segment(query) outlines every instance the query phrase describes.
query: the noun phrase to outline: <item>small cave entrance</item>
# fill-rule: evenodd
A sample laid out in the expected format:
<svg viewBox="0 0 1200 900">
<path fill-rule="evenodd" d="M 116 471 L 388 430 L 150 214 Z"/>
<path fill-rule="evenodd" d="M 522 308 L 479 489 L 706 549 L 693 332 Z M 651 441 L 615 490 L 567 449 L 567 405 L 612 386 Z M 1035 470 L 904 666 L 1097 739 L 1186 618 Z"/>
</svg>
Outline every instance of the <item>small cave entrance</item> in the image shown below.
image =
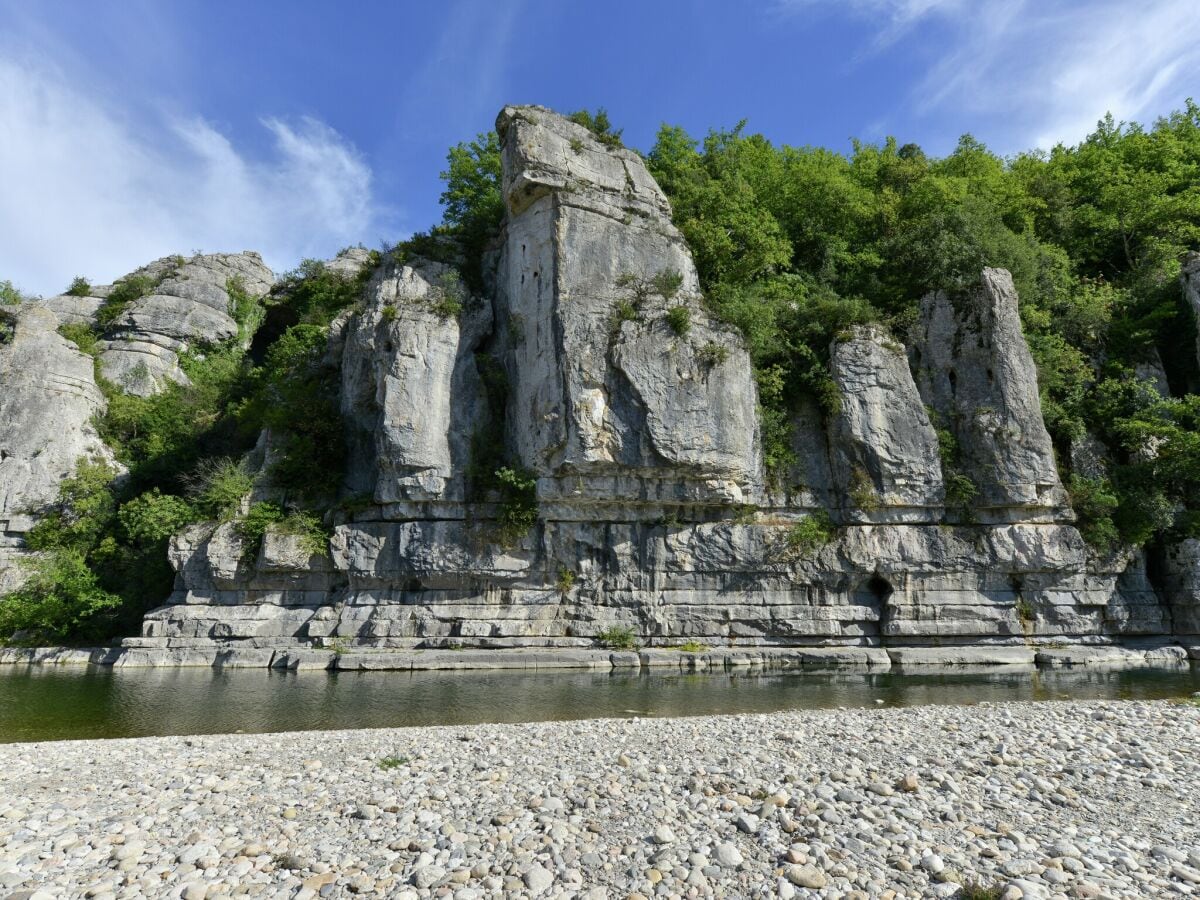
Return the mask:
<svg viewBox="0 0 1200 900">
<path fill-rule="evenodd" d="M 253 336 L 249 350 L 249 357 L 255 365 L 262 365 L 270 348 L 284 333 L 287 329 L 299 323 L 299 316 L 295 309 L 286 304 L 282 304 L 268 307 L 264 320 Z"/>
<path fill-rule="evenodd" d="M 878 573 L 873 573 L 870 577 L 860 584 L 854 592 L 852 600 L 855 605 L 868 607 L 878 613 L 878 632 L 880 637 L 884 637 L 885 627 L 890 617 L 889 601 L 895 590 L 890 581 Z"/>
</svg>

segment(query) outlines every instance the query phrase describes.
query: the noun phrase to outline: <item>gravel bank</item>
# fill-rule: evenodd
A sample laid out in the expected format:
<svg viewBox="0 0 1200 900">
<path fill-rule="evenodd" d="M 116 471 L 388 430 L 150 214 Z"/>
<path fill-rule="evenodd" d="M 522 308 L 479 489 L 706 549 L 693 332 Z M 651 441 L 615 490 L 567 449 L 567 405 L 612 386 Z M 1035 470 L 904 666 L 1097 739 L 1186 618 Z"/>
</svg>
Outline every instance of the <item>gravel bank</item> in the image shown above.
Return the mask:
<svg viewBox="0 0 1200 900">
<path fill-rule="evenodd" d="M 956 896 L 962 882 L 995 889 L 991 897 L 1140 897 L 1200 891 L 1200 707 L 1162 702 L 1062 702 L 692 718 L 72 742 L 0 746 L 0 897 L 299 897 L 383 896 L 472 898 L 521 895 L 552 897 Z"/>
</svg>

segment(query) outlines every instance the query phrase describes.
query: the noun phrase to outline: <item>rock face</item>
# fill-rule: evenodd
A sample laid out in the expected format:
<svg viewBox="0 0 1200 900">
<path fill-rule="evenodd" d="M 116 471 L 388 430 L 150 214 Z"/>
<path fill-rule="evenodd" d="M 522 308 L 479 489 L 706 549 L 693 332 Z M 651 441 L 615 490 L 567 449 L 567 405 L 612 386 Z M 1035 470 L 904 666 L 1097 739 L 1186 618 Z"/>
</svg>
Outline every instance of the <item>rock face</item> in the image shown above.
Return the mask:
<svg viewBox="0 0 1200 900">
<path fill-rule="evenodd" d="M 1050 439 L 1041 415 L 1035 365 L 1021 332 L 1017 295 L 1008 271 L 985 268 L 979 286 L 956 297 L 940 291 L 926 296 L 921 302 L 921 318 L 914 331 L 912 354 L 917 385 L 925 403 L 934 411 L 937 423 L 955 436 L 961 456 L 958 465 L 978 490 L 978 507 L 993 517 L 1027 516 L 1043 509 L 1052 515 L 1065 509 L 1066 497 L 1059 478 Z"/>
<path fill-rule="evenodd" d="M 508 411 L 519 461 L 542 478 L 543 495 L 572 495 L 580 480 L 599 479 L 609 487 L 584 491 L 592 501 L 626 501 L 631 490 L 655 496 L 665 503 L 741 502 L 759 491 L 761 476 L 754 383 L 743 343 L 729 327 L 712 321 L 702 306 L 694 264 L 684 241 L 671 223 L 669 204 L 635 152 L 601 145 L 588 130 L 540 107 L 503 109 L 496 124 L 503 143 L 503 192 L 507 208 L 505 234 L 496 274 L 497 324 L 505 333 L 500 345 L 511 388 Z"/>
<path fill-rule="evenodd" d="M 879 326 L 857 328 L 834 341 L 829 366 L 841 403 L 824 412 L 804 397 L 794 404 L 792 470 L 770 478 L 764 473 L 755 378 L 742 338 L 706 310 L 690 253 L 671 221 L 669 205 L 637 154 L 600 143 L 588 130 L 540 107 L 508 107 L 500 113 L 505 222 L 486 260 L 482 294 L 475 297 L 448 266 L 393 252 L 373 271 L 360 304 L 333 322 L 326 361 L 340 368 L 340 401 L 349 453 L 344 502 L 326 516 L 332 533 L 325 555 L 295 536 L 269 532 L 255 555 L 231 525 L 194 526 L 173 538 L 176 592 L 146 618 L 139 648 L 441 647 L 592 647 L 604 631 L 627 627 L 651 645 L 688 640 L 737 647 L 783 644 L 869 647 L 1083 641 L 1163 634 L 1185 620 L 1196 561 L 1181 550 L 1171 590 L 1140 554 L 1096 560 L 1075 528 L 1040 411 L 1035 367 L 1021 332 L 1016 293 L 1007 272 L 988 268 L 971 291 L 926 296 L 907 347 Z M 177 271 L 160 263 L 146 270 L 161 281 L 154 294 L 130 305 L 105 340 L 105 371 L 132 374 L 139 354 L 156 360 L 129 389 L 151 391 L 175 377 L 182 348 L 236 333 L 223 281 L 235 268 L 251 291 L 266 291 L 271 276 L 250 256 L 198 258 Z M 365 251 L 347 251 L 334 263 L 352 274 L 372 260 Z M 270 459 L 273 444 L 267 433 L 252 459 Z"/>
<path fill-rule="evenodd" d="M 1200 540 L 1192 538 L 1166 548 L 1163 562 L 1165 595 L 1169 598 L 1175 632 L 1179 634 L 1200 636 Z"/>
<path fill-rule="evenodd" d="M 912 377 L 903 346 L 878 327 L 858 328 L 847 339 L 836 342 L 831 351 L 831 373 L 840 393 L 840 403 L 830 427 L 830 453 L 834 477 L 843 490 L 845 507 L 853 514 L 864 515 L 863 506 L 883 508 L 892 513 L 890 520 L 930 521 L 944 505 L 945 495 L 940 464 L 938 439 Z"/>
<path fill-rule="evenodd" d="M 349 467 L 352 487 L 381 504 L 428 500 L 463 500 L 463 477 L 470 460 L 472 430 L 487 414 L 482 385 L 473 354 L 492 327 L 491 305 L 468 297 L 454 269 L 435 263 L 424 263 L 417 268 L 389 259 L 368 284 L 366 310 L 348 323 L 342 348 L 342 411 L 351 427 L 352 460 Z"/>
<path fill-rule="evenodd" d="M 168 382 L 187 383 L 187 377 L 179 366 L 179 355 L 191 349 L 216 345 L 239 335 L 229 290 L 234 279 L 251 298 L 266 294 L 275 278 L 257 253 L 199 255 L 186 260 L 179 256 L 160 259 L 126 277 L 145 277 L 155 284 L 150 293 L 130 303 L 113 322 L 98 345 L 102 374 L 124 391 L 140 396 L 149 396 L 163 389 Z"/>
<path fill-rule="evenodd" d="M 104 409 L 105 399 L 94 381 L 93 360 L 56 332 L 60 320 L 49 309 L 30 303 L 17 308 L 0 306 L 0 332 L 9 336 L 0 342 L 0 594 L 12 589 L 23 579 L 18 560 L 23 555 L 24 535 L 35 522 L 37 511 L 58 498 L 60 481 L 74 473 L 78 461 L 85 456 L 112 463 L 111 456 L 93 428 L 93 416 Z"/>
<path fill-rule="evenodd" d="M 1193 314 L 1194 321 L 1200 324 L 1200 253 L 1194 252 L 1187 254 L 1182 262 L 1180 279 L 1184 296 Z M 1198 329 L 1197 340 L 1197 359 L 1200 360 L 1200 329 Z"/>
</svg>

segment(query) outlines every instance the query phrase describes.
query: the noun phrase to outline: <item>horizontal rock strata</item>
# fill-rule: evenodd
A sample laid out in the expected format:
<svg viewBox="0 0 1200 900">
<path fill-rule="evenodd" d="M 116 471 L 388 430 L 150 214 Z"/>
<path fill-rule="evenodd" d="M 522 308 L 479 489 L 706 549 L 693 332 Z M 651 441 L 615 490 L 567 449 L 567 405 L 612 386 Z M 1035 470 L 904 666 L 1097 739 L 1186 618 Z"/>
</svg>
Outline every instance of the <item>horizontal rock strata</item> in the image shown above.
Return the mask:
<svg viewBox="0 0 1200 900">
<path fill-rule="evenodd" d="M 311 652 L 463 647 L 588 649 L 603 641 L 660 646 L 693 642 L 722 651 L 783 646 L 863 650 L 984 645 L 1027 657 L 1036 644 L 1105 645 L 1200 630 L 1196 590 L 1200 557 L 1190 545 L 1098 558 L 1080 537 L 1041 413 L 1036 368 L 1022 333 L 1017 294 L 1008 271 L 985 268 L 976 283 L 923 297 L 910 333 L 895 336 L 881 326 L 858 327 L 836 336 L 828 368 L 839 400 L 822 411 L 810 397 L 794 397 L 791 441 L 796 464 L 769 478 L 765 470 L 755 375 L 742 336 L 709 313 L 690 252 L 640 155 L 600 142 L 589 130 L 542 107 L 506 107 L 500 114 L 504 224 L 485 258 L 483 287 L 466 285 L 454 267 L 395 251 L 366 277 L 362 300 L 332 323 L 326 363 L 336 366 L 349 460 L 339 506 L 325 515 L 332 534 L 326 554 L 310 554 L 298 537 L 269 532 L 255 555 L 230 523 L 190 527 L 171 541 L 177 590 L 150 614 L 132 650 Z M 179 354 L 239 337 L 230 295 L 233 278 L 250 297 L 266 293 L 275 279 L 254 253 L 161 260 L 137 272 L 156 286 L 121 310 L 99 342 L 101 370 L 122 389 L 144 395 L 184 379 Z M 1071 445 L 1074 471 L 1099 477 L 1111 462 L 1094 435 Z M 44 304 L 72 322 L 95 315 L 92 299 L 58 297 Z M 329 266 L 351 276 L 373 262 L 367 251 L 352 248 Z M 1195 258 L 1184 264 L 1183 289 L 1200 304 Z M 251 500 L 273 499 L 265 468 Z M 273 437 L 265 433 L 252 460 L 272 457 Z M 86 421 L 99 395 L 70 415 Z M 113 287 L 93 291 L 106 304 Z"/>
</svg>

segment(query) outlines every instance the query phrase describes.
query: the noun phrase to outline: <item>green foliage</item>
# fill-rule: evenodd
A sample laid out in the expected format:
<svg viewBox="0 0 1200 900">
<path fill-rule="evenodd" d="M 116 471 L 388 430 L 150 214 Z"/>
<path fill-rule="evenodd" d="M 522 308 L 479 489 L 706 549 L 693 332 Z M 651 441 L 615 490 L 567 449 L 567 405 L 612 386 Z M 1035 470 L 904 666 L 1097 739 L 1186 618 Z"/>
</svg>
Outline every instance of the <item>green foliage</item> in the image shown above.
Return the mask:
<svg viewBox="0 0 1200 900">
<path fill-rule="evenodd" d="M 128 395 L 100 377 L 108 403 L 97 429 L 129 472 L 118 484 L 108 466 L 83 461 L 74 477 L 63 482 L 61 497 L 30 534 L 30 544 L 49 560 L 35 585 L 48 610 L 103 599 L 103 612 L 79 621 L 73 638 L 90 640 L 136 630 L 143 612 L 167 598 L 174 578 L 165 553 L 169 537 L 185 525 L 203 519 L 236 520 L 243 501 L 256 479 L 241 461 L 264 428 L 270 429 L 274 464 L 266 475 L 280 494 L 279 505 L 256 505 L 237 525 L 255 552 L 266 527 L 302 536 L 301 546 L 313 554 L 327 553 L 327 538 L 318 515 L 293 509 L 302 501 L 329 502 L 341 483 L 345 439 L 337 399 L 337 372 L 325 362 L 328 323 L 337 313 L 358 301 L 366 274 L 349 279 L 310 261 L 283 279 L 269 299 L 275 329 L 265 328 L 262 304 L 248 297 L 239 280 L 229 280 L 230 312 L 239 322 L 239 339 L 181 357 L 180 364 L 190 384 L 172 384 L 150 398 Z M 106 307 L 110 322 L 126 304 L 156 287 L 147 276 L 131 276 L 118 285 Z M 87 351 L 94 345 L 96 333 L 78 326 L 65 326 L 61 332 Z M 245 350 L 258 329 L 265 333 L 259 366 Z M 100 595 L 77 577 L 79 565 L 85 566 Z M 26 593 L 18 608 L 33 616 L 32 594 Z"/>
<path fill-rule="evenodd" d="M 397 756 L 388 756 L 379 760 L 377 764 L 379 768 L 386 771 L 401 767 L 409 762 L 407 757 Z"/>
<path fill-rule="evenodd" d="M 10 280 L 0 280 L 0 305 L 20 305 L 25 299 L 23 295 L 13 284 Z"/>
<path fill-rule="evenodd" d="M 242 542 L 242 560 L 251 560 L 258 556 L 267 530 L 284 519 L 284 512 L 278 505 L 267 502 L 258 502 L 251 505 L 244 516 L 239 517 L 236 522 L 236 530 Z"/>
<path fill-rule="evenodd" d="M 192 475 L 191 492 L 197 508 L 210 518 L 222 521 L 228 521 L 237 515 L 243 499 L 253 488 L 254 477 L 239 460 L 224 457 L 203 460 Z"/>
<path fill-rule="evenodd" d="M 94 356 L 96 351 L 97 336 L 91 327 L 82 323 L 70 323 L 59 326 L 57 330 L 60 335 L 74 343 L 81 352 Z"/>
<path fill-rule="evenodd" d="M 685 336 L 691 328 L 691 314 L 689 309 L 685 305 L 680 305 L 669 308 L 666 314 L 666 320 L 668 325 L 675 334 L 679 336 Z"/>
<path fill-rule="evenodd" d="M 1113 519 L 1113 514 L 1120 505 L 1120 500 L 1108 478 L 1089 478 L 1074 473 L 1069 480 L 1069 492 L 1072 507 L 1078 516 L 1077 527 L 1087 543 L 1100 553 L 1110 552 L 1119 543 L 1120 535 Z"/>
<path fill-rule="evenodd" d="M 280 534 L 294 535 L 300 538 L 299 547 L 310 556 L 329 556 L 329 535 L 319 515 L 311 511 L 293 510 L 278 523 L 276 529 Z"/>
<path fill-rule="evenodd" d="M 613 311 L 611 317 L 611 329 L 614 333 L 619 332 L 621 325 L 625 322 L 635 322 L 639 320 L 639 315 L 637 307 L 631 301 L 624 299 L 618 299 L 614 305 Z"/>
<path fill-rule="evenodd" d="M 783 539 L 785 554 L 788 558 L 811 555 L 834 539 L 835 529 L 827 513 L 822 510 L 818 510 L 788 528 Z"/>
<path fill-rule="evenodd" d="M 443 274 L 438 281 L 431 304 L 432 311 L 442 319 L 448 319 L 457 318 L 463 310 L 465 297 L 465 290 L 460 276 L 455 271 L 450 271 Z"/>
<path fill-rule="evenodd" d="M 170 537 L 184 527 L 200 519 L 200 513 L 194 506 L 182 497 L 161 493 L 160 489 L 155 488 L 122 504 L 116 516 L 125 536 L 135 546 L 149 548 L 166 544 Z"/>
<path fill-rule="evenodd" d="M 229 276 L 226 282 L 226 289 L 229 299 L 229 313 L 238 325 L 238 343 L 246 347 L 266 316 L 266 310 L 262 303 L 247 293 L 244 282 L 239 275 Z"/>
<path fill-rule="evenodd" d="M 696 358 L 703 365 L 711 368 L 719 365 L 727 361 L 730 351 L 727 346 L 710 341 L 701 346 L 696 352 Z"/>
<path fill-rule="evenodd" d="M 572 570 L 564 566 L 559 566 L 556 583 L 556 587 L 561 594 L 565 595 L 570 593 L 576 581 L 576 575 Z"/>
<path fill-rule="evenodd" d="M 677 294 L 683 283 L 683 275 L 679 271 L 671 269 L 663 269 L 653 275 L 649 280 L 649 288 L 668 302 Z"/>
<path fill-rule="evenodd" d="M 1018 597 L 1015 606 L 1015 611 L 1020 622 L 1024 624 L 1029 624 L 1035 621 L 1036 615 L 1035 610 L 1031 602 L 1027 599 L 1023 597 Z"/>
<path fill-rule="evenodd" d="M 26 536 L 30 550 L 41 551 L 64 549 L 85 553 L 97 545 L 116 516 L 118 503 L 110 484 L 116 473 L 106 462 L 83 458 L 78 462 L 75 473 L 61 482 L 57 501 L 48 510 L 30 510 L 44 514 Z"/>
<path fill-rule="evenodd" d="M 676 224 L 689 241 L 712 311 L 743 331 L 758 375 L 766 460 L 776 479 L 792 464 L 789 433 L 795 399 L 807 393 L 829 412 L 838 402 L 828 376 L 828 341 L 847 325 L 882 320 L 902 336 L 922 295 L 933 288 L 957 293 L 975 284 L 983 265 L 1009 268 L 1021 296 L 1021 319 L 1038 371 L 1044 418 L 1061 455 L 1087 430 L 1100 432 L 1119 457 L 1111 488 L 1119 503 L 1110 515 L 1124 542 L 1143 542 L 1168 529 L 1187 530 L 1196 516 L 1171 510 L 1191 503 L 1185 410 L 1178 405 L 1149 414 L 1109 416 L 1096 410 L 1108 379 L 1159 353 L 1177 392 L 1200 381 L 1194 350 L 1195 331 L 1175 283 L 1180 253 L 1200 245 L 1200 108 L 1189 100 L 1184 109 L 1147 127 L 1104 120 L 1082 144 L 1003 160 L 967 134 L 945 159 L 930 159 L 916 145 L 857 143 L 846 156 L 820 148 L 778 146 L 745 131 L 744 123 L 698 142 L 680 128 L 664 126 L 646 159 L 670 199 Z M 978 492 L 953 455 L 943 460 L 950 507 L 967 509 Z M 1130 444 L 1165 441 L 1165 455 L 1142 461 Z M 1093 509 L 1098 541 L 1105 544 L 1104 512 Z"/>
<path fill-rule="evenodd" d="M 631 628 L 627 627 L 613 626 L 598 633 L 595 640 L 608 649 L 618 651 L 638 650 L 639 645 L 635 631 Z"/>
<path fill-rule="evenodd" d="M 146 274 L 136 274 L 117 281 L 96 314 L 97 325 L 100 330 L 104 330 L 117 320 L 129 304 L 151 293 L 159 281 Z"/>
<path fill-rule="evenodd" d="M 710 646 L 701 642 L 694 640 L 689 640 L 681 644 L 676 645 L 671 648 L 680 652 L 689 653 L 702 653 L 711 650 Z"/>
<path fill-rule="evenodd" d="M 969 517 L 971 507 L 978 493 L 978 487 L 970 477 L 955 469 L 944 471 L 945 497 L 947 507 Z"/>
<path fill-rule="evenodd" d="M 605 109 L 602 107 L 597 109 L 595 113 L 582 109 L 567 116 L 569 120 L 588 129 L 599 142 L 610 148 L 619 148 L 623 146 L 621 138 L 622 130 L 614 130 Z"/>
<path fill-rule="evenodd" d="M 281 319 L 286 318 L 289 325 L 315 325 L 325 327 L 343 310 L 358 305 L 362 298 L 363 288 L 373 269 L 367 265 L 358 276 L 351 276 L 329 268 L 320 260 L 306 259 L 296 269 L 282 275 L 273 288 L 268 303 L 267 316 L 272 314 Z M 235 287 L 244 298 L 244 289 L 235 282 Z M 244 307 L 250 307 L 248 297 Z M 235 302 L 231 293 L 231 304 Z"/>
<path fill-rule="evenodd" d="M 498 496 L 497 525 L 497 538 L 502 545 L 515 544 L 536 522 L 538 517 L 537 480 L 533 472 L 517 467 L 503 466 L 495 470 L 492 485 Z"/>
<path fill-rule="evenodd" d="M 27 581 L 21 588 L 4 596 L 0 605 L 0 643 L 15 642 L 32 644 L 64 643 L 102 639 L 107 631 L 107 623 L 121 603 L 121 598 L 103 589 L 81 552 L 62 549 L 28 560 Z M 9 640 L 14 635 L 20 636 L 15 640 Z"/>
<path fill-rule="evenodd" d="M 500 189 L 501 167 L 499 138 L 494 131 L 478 134 L 474 141 L 457 144 L 448 151 L 447 169 L 440 174 L 446 186 L 439 198 L 446 209 L 440 233 L 453 236 L 462 249 L 464 258 L 463 275 L 468 288 L 478 292 L 482 287 L 482 257 L 487 244 L 498 231 L 504 214 L 504 204 Z"/>
<path fill-rule="evenodd" d="M 0 600 L 0 639 L 17 629 L 30 631 L 30 640 L 60 642 L 97 641 L 136 627 L 145 608 L 161 602 L 170 590 L 174 575 L 166 559 L 166 545 L 170 535 L 199 516 L 186 500 L 154 490 L 139 495 L 119 494 L 112 477 L 116 474 L 106 463 L 81 459 L 73 476 L 63 481 L 57 502 L 48 510 L 28 535 L 29 548 L 38 551 L 29 583 Z"/>
<path fill-rule="evenodd" d="M 314 325 L 297 325 L 287 330 L 268 352 L 263 366 L 255 373 L 256 387 L 252 399 L 241 411 L 245 418 L 270 428 L 282 451 L 268 473 L 272 484 L 290 495 L 314 501 L 331 498 L 341 486 L 346 454 L 344 430 L 339 403 L 339 374 L 326 359 L 327 327 Z"/>
<path fill-rule="evenodd" d="M 76 276 L 64 294 L 72 296 L 89 296 L 91 291 L 91 284 L 87 278 L 82 276 Z"/>
</svg>

